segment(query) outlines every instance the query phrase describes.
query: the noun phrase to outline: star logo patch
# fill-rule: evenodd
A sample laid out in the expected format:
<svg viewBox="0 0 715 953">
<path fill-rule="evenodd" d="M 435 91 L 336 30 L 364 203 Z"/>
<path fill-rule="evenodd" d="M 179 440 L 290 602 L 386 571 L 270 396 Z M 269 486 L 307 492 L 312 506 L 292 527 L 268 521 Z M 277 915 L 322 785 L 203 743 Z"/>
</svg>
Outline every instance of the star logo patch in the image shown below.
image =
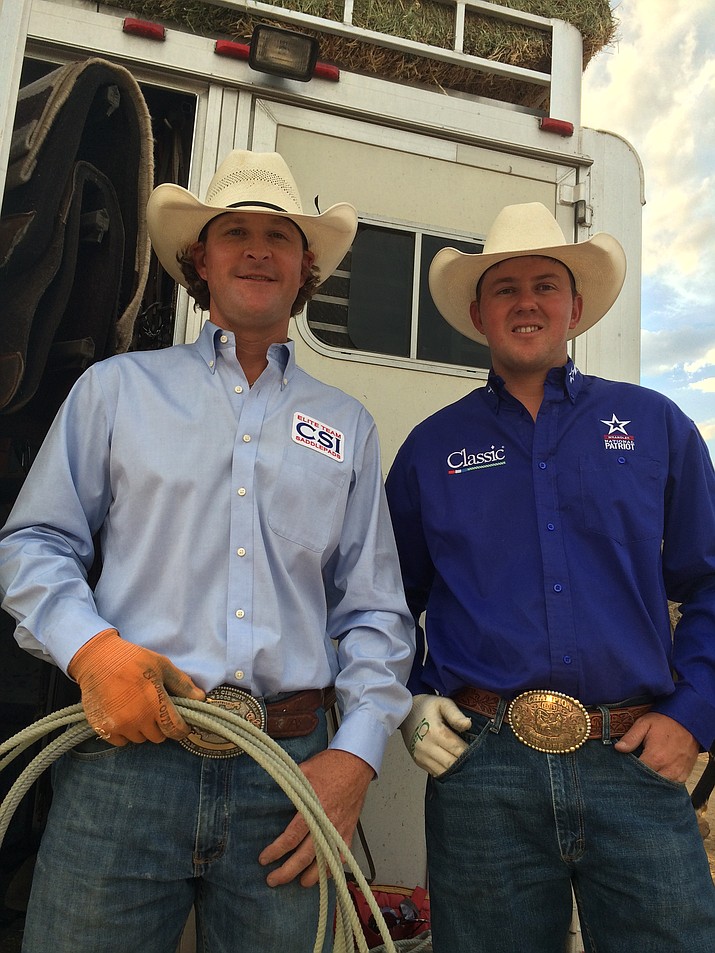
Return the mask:
<svg viewBox="0 0 715 953">
<path fill-rule="evenodd" d="M 627 432 L 627 427 L 632 421 L 628 419 L 619 419 L 614 412 L 610 419 L 600 419 L 600 423 L 608 427 L 608 432 L 602 435 L 605 450 L 631 451 L 635 449 L 635 438 Z"/>
<path fill-rule="evenodd" d="M 626 425 L 630 424 L 631 420 L 619 420 L 614 413 L 610 420 L 600 420 L 600 422 L 609 427 L 609 436 L 618 433 L 628 436 Z"/>
</svg>

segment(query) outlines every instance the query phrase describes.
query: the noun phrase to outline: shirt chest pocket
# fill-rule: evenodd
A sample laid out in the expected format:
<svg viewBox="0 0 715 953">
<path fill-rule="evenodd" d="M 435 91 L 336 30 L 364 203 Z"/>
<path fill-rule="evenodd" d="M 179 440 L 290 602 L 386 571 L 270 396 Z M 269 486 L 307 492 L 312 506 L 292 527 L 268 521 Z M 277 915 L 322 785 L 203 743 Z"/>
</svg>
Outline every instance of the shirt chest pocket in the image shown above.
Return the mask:
<svg viewBox="0 0 715 953">
<path fill-rule="evenodd" d="M 658 538 L 662 538 L 664 511 L 664 488 L 661 480 L 660 465 L 657 460 L 633 457 L 632 453 L 614 453 L 605 460 L 582 457 L 579 461 L 579 470 L 582 518 L 585 529 L 590 532 L 609 537 L 621 543 Z"/>
<path fill-rule="evenodd" d="M 346 470 L 328 461 L 318 461 L 326 466 L 301 466 L 284 459 L 274 489 L 268 513 L 268 523 L 272 531 L 281 537 L 315 552 L 323 552 L 328 544 L 338 505 L 344 505 L 344 488 L 348 474 Z"/>
</svg>

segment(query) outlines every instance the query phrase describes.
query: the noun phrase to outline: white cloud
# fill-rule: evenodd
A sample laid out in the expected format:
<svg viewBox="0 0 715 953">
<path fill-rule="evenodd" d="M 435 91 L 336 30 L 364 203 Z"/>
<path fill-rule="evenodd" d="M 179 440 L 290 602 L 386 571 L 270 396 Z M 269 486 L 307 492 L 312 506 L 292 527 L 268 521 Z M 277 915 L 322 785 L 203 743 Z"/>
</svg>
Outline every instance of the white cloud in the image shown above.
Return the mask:
<svg viewBox="0 0 715 953">
<path fill-rule="evenodd" d="M 706 368 L 715 367 L 715 326 L 706 322 L 697 324 L 671 318 L 667 327 L 656 330 L 645 327 L 641 331 L 641 369 L 644 374 L 650 376 L 678 372 L 683 380 L 690 380 Z"/>
<path fill-rule="evenodd" d="M 634 146 L 644 166 L 646 203 L 643 212 L 643 254 L 642 375 L 645 382 L 673 398 L 694 418 L 715 454 L 715 420 L 713 410 L 715 351 L 715 182 L 712 159 L 715 154 L 715 29 L 713 25 L 713 0 L 611 0 L 619 24 L 616 43 L 593 59 L 584 76 L 582 124 L 620 134 Z"/>
<path fill-rule="evenodd" d="M 698 372 L 706 367 L 715 366 L 715 348 L 711 348 L 701 357 L 692 362 L 686 363 L 683 367 L 687 373 L 694 374 Z"/>
<path fill-rule="evenodd" d="M 674 336 L 672 332 L 666 331 L 653 331 L 643 328 L 641 332 L 641 368 L 643 373 L 649 376 L 660 376 L 672 371 L 678 364 L 678 351 L 674 350 Z"/>
<path fill-rule="evenodd" d="M 698 278 L 715 272 L 715 249 L 711 237 L 715 231 L 715 184 L 710 174 L 715 132 L 715 32 L 712 28 L 712 0 L 623 0 L 614 7 L 620 23 L 618 40 L 613 51 L 603 51 L 586 70 L 583 107 L 583 123 L 619 132 L 633 144 L 642 159 L 645 171 L 647 203 L 644 210 L 643 273 L 657 274 L 676 288 L 682 275 Z"/>
</svg>

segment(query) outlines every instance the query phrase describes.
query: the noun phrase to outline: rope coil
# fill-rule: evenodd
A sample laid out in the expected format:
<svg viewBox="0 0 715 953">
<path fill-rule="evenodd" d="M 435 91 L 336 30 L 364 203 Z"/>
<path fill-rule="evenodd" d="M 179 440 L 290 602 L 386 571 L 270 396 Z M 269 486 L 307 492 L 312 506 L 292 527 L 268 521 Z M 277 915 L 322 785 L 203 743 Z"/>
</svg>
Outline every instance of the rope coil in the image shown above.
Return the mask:
<svg viewBox="0 0 715 953">
<path fill-rule="evenodd" d="M 232 712 L 207 703 L 173 696 L 172 702 L 187 720 L 237 744 L 272 776 L 302 816 L 308 827 L 314 844 L 319 874 L 320 901 L 317 933 L 313 953 L 321 953 L 326 936 L 329 904 L 328 891 L 328 873 L 334 879 L 336 894 L 336 911 L 333 953 L 369 953 L 358 915 L 348 889 L 344 867 L 348 868 L 367 901 L 383 940 L 385 953 L 396 953 L 397 949 L 368 884 L 349 848 L 325 813 L 317 797 L 296 762 L 266 733 Z M 78 704 L 52 713 L 19 732 L 0 745 L 0 771 L 41 738 L 63 727 L 65 731 L 47 744 L 20 773 L 0 806 L 0 846 L 17 806 L 39 775 L 67 751 L 96 734 L 87 722 L 82 705 Z"/>
</svg>

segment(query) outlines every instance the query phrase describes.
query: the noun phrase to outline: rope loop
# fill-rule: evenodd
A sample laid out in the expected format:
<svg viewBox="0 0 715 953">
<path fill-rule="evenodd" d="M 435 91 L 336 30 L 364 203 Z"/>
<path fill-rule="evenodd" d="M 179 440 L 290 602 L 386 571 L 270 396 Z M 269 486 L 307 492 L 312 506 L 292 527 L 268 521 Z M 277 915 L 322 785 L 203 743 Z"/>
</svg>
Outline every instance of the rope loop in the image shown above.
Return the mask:
<svg viewBox="0 0 715 953">
<path fill-rule="evenodd" d="M 321 953 L 327 931 L 328 901 L 328 876 L 335 880 L 336 910 L 333 953 L 368 953 L 368 948 L 356 910 L 348 889 L 345 872 L 346 866 L 363 893 L 383 939 L 385 953 L 396 953 L 396 948 L 379 907 L 366 880 L 348 846 L 325 813 L 315 793 L 295 761 L 266 733 L 235 713 L 204 702 L 172 696 L 173 704 L 187 720 L 239 745 L 276 781 L 306 822 L 314 844 L 319 874 L 320 905 L 314 953 Z M 0 745 L 0 770 L 6 767 L 19 755 L 42 738 L 62 728 L 67 729 L 47 743 L 18 776 L 0 806 L 0 846 L 18 804 L 41 773 L 69 750 L 96 733 L 87 723 L 81 703 L 52 713 L 19 732 Z"/>
</svg>

